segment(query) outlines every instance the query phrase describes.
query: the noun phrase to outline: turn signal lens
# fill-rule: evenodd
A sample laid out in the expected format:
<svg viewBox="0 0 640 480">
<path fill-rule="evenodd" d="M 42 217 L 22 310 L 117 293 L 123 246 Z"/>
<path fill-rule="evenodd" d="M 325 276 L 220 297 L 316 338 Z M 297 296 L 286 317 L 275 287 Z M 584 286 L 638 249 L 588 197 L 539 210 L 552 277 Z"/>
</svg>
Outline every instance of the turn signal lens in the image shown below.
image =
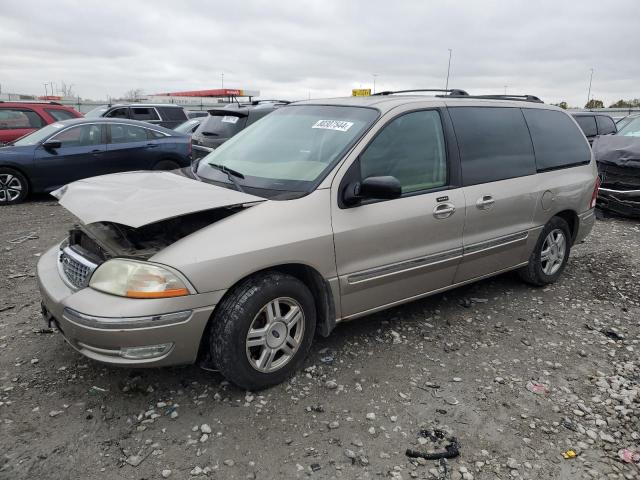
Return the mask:
<svg viewBox="0 0 640 480">
<path fill-rule="evenodd" d="M 93 289 L 107 293 L 124 297 L 145 299 L 174 297 L 188 295 L 189 290 L 183 281 L 174 273 L 170 270 L 154 264 L 132 260 L 122 259 L 112 259 L 101 265 L 92 276 L 89 285 Z"/>
</svg>

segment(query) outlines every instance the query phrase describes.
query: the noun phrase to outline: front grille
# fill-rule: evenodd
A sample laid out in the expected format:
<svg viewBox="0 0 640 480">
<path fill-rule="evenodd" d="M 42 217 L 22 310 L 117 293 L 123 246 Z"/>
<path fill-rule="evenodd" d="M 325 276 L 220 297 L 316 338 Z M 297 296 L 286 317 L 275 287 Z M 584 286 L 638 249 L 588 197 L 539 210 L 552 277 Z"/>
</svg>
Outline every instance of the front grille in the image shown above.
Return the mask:
<svg viewBox="0 0 640 480">
<path fill-rule="evenodd" d="M 60 252 L 58 259 L 58 266 L 63 279 L 74 289 L 79 289 L 87 287 L 91 276 L 97 265 L 75 252 L 69 247 L 65 247 Z"/>
</svg>

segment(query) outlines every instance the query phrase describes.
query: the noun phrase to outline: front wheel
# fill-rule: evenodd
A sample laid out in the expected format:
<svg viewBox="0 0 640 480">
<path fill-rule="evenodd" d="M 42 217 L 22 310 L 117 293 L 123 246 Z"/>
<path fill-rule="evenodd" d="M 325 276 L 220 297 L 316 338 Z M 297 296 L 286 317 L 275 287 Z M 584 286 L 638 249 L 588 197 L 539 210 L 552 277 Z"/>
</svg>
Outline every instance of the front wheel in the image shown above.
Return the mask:
<svg viewBox="0 0 640 480">
<path fill-rule="evenodd" d="M 300 367 L 310 348 L 314 336 L 316 321 L 314 298 L 308 288 L 297 278 L 277 272 L 269 272 L 250 277 L 234 288 L 219 305 L 212 319 L 209 341 L 211 356 L 215 365 L 229 381 L 247 390 L 258 390 L 283 382 Z"/>
<path fill-rule="evenodd" d="M 559 217 L 553 217 L 545 226 L 541 233 L 535 248 L 531 254 L 528 265 L 519 270 L 520 277 L 526 282 L 536 286 L 542 286 L 555 282 L 559 277 L 566 266 L 569 257 L 571 245 L 571 235 L 569 227 L 566 221 Z"/>
</svg>

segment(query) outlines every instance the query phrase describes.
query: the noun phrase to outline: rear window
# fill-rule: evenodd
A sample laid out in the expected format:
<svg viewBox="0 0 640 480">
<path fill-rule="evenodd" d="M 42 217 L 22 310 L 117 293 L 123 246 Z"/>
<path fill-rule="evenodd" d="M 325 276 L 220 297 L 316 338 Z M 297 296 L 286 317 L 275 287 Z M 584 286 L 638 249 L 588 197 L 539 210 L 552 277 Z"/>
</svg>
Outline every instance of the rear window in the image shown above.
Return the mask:
<svg viewBox="0 0 640 480">
<path fill-rule="evenodd" d="M 530 131 L 534 147 L 537 169 L 541 171 L 571 166 L 589 162 L 591 158 L 590 149 L 581 132 L 565 113 L 557 111 L 541 109 L 522 109 L 523 113 Z"/>
<path fill-rule="evenodd" d="M 37 129 L 42 127 L 45 123 L 39 115 L 33 111 L 28 109 L 12 108 L 0 108 L 0 130 L 25 129 Z"/>
<path fill-rule="evenodd" d="M 576 116 L 575 119 L 582 130 L 587 137 L 593 136 L 597 135 L 596 122 L 594 116 Z"/>
<path fill-rule="evenodd" d="M 45 109 L 46 112 L 53 118 L 57 121 L 61 121 L 69 119 L 77 118 L 78 117 L 71 112 L 67 110 L 59 109 Z"/>
<path fill-rule="evenodd" d="M 231 137 L 243 129 L 246 123 L 247 119 L 246 117 L 240 117 L 233 115 L 210 115 L 204 120 L 199 128 L 198 127 L 197 133 L 206 136 L 229 138 Z"/>
<path fill-rule="evenodd" d="M 178 107 L 158 107 L 164 120 L 171 121 L 179 121 L 181 122 L 187 119 L 187 116 L 183 109 Z"/>
<path fill-rule="evenodd" d="M 617 130 L 614 122 L 612 118 L 604 115 L 600 115 L 596 117 L 598 132 L 601 135 L 607 135 L 611 134 L 616 133 Z"/>
<path fill-rule="evenodd" d="M 453 122 L 461 156 L 463 181 L 464 185 L 473 185 L 534 174 L 536 170 L 535 159 L 530 135 L 522 113 L 519 108 L 469 107 L 450 107 L 449 111 Z"/>
</svg>

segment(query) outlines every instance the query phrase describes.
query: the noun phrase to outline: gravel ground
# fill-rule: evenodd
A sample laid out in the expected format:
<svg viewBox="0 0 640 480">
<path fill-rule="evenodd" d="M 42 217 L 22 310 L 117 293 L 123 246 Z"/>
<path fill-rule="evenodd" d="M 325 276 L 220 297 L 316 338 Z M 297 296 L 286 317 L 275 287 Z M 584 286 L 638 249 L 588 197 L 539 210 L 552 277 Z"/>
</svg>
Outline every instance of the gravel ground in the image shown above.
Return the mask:
<svg viewBox="0 0 640 480">
<path fill-rule="evenodd" d="M 446 479 L 568 478 L 623 479 L 640 478 L 640 465 L 621 460 L 620 455 L 640 447 L 640 231 L 637 221 L 601 219 L 587 242 L 574 248 L 568 268 L 558 283 L 542 290 L 525 286 L 511 273 L 339 326 L 329 339 L 317 339 L 303 371 L 288 382 L 263 392 L 243 392 L 225 382 L 219 375 L 191 367 L 149 370 L 106 368 L 73 352 L 58 333 L 42 330 L 35 276 L 37 257 L 64 236 L 74 219 L 55 203 L 44 197 L 25 204 L 1 209 L 0 241 L 0 479 L 306 478 L 421 478 Z M 435 451 L 449 445 L 455 436 L 461 455 L 448 460 L 409 459 L 404 450 Z M 576 458 L 562 458 L 569 449 L 575 452 Z"/>
</svg>

